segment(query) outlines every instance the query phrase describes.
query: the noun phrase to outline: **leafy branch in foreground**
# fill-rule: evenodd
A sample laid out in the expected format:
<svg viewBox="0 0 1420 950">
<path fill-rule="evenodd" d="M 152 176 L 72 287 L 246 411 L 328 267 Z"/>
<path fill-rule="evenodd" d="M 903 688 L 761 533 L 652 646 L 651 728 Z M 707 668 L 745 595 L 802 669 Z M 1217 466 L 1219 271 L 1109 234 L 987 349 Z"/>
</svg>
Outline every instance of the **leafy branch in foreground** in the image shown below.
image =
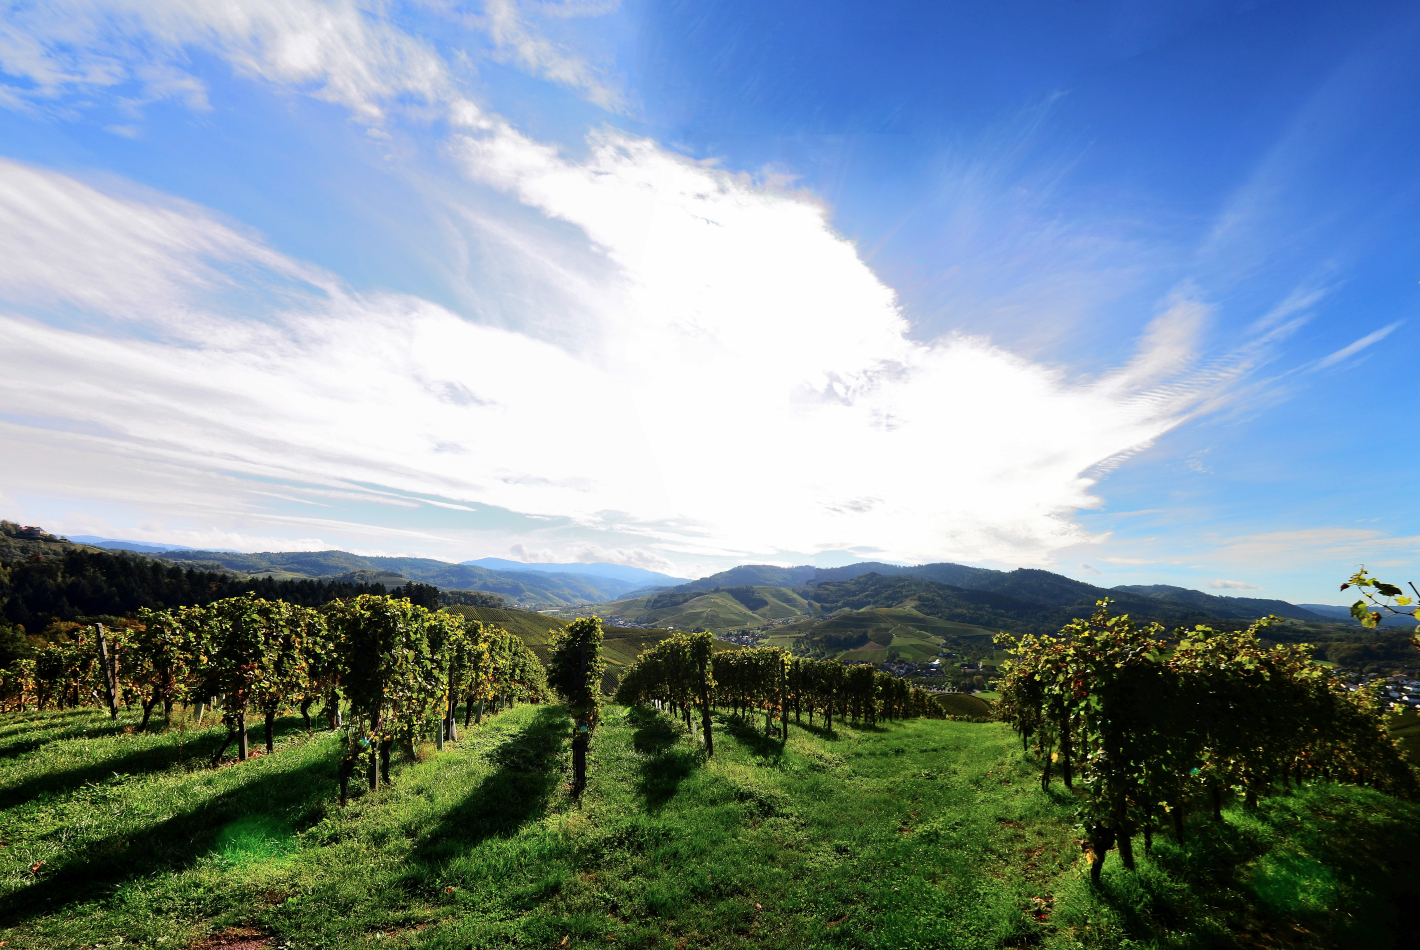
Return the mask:
<svg viewBox="0 0 1420 950">
<path fill-rule="evenodd" d="M 1404 595 L 1400 587 L 1375 579 L 1363 566 L 1339 587 L 1341 592 L 1354 587 L 1361 596 L 1350 608 L 1351 615 L 1368 629 L 1376 629 L 1387 616 L 1402 616 L 1409 617 L 1417 622 L 1417 632 L 1412 635 L 1412 642 L 1420 649 L 1420 613 L 1416 613 L 1415 604 L 1420 601 L 1420 591 L 1412 581 L 1409 585 L 1415 597 Z M 1399 608 L 1410 607 L 1409 611 Z"/>
</svg>

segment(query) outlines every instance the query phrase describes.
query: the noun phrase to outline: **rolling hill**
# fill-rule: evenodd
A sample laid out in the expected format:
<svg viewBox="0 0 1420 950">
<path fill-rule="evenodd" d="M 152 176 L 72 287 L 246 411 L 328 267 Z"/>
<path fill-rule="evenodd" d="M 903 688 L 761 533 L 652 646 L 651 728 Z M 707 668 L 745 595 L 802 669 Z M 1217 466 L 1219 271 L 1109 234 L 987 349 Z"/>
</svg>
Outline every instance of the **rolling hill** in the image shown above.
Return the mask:
<svg viewBox="0 0 1420 950">
<path fill-rule="evenodd" d="M 270 552 L 253 554 L 210 551 L 166 551 L 156 556 L 167 562 L 208 569 L 222 569 L 250 576 L 329 578 L 392 585 L 410 580 L 452 590 L 479 590 L 497 593 L 516 603 L 553 606 L 607 601 L 641 586 L 637 581 L 579 574 L 495 571 L 466 564 L 455 564 L 426 558 L 362 556 L 334 550 L 315 552 Z"/>
<path fill-rule="evenodd" d="M 803 596 L 803 592 L 785 587 L 743 585 L 706 591 L 691 589 L 689 584 L 666 591 L 601 605 L 596 610 L 601 615 L 628 623 L 645 624 L 678 629 L 705 629 L 717 633 L 761 627 L 768 623 L 790 620 L 819 613 L 814 604 Z"/>
<path fill-rule="evenodd" d="M 660 599 L 746 585 L 830 591 L 851 595 L 854 588 L 838 588 L 866 577 L 880 578 L 869 583 L 875 591 L 894 588 L 913 592 L 917 584 L 932 584 L 957 591 L 955 608 L 959 621 L 990 624 L 1024 622 L 1024 606 L 1066 609 L 1073 616 L 1081 615 L 1106 596 L 1135 617 L 1165 623 L 1198 623 L 1210 621 L 1249 621 L 1273 614 L 1297 621 L 1319 623 L 1334 619 L 1286 601 L 1213 595 L 1176 586 L 1119 586 L 1109 589 L 1032 567 L 1003 571 L 957 564 L 899 565 L 867 561 L 836 568 L 795 567 L 785 568 L 768 565 L 743 565 L 659 592 Z M 806 595 L 828 609 L 837 609 L 818 595 Z M 1056 613 L 1049 613 L 1047 623 L 1056 623 Z M 996 595 L 1005 599 L 981 598 L 978 594 Z"/>
</svg>

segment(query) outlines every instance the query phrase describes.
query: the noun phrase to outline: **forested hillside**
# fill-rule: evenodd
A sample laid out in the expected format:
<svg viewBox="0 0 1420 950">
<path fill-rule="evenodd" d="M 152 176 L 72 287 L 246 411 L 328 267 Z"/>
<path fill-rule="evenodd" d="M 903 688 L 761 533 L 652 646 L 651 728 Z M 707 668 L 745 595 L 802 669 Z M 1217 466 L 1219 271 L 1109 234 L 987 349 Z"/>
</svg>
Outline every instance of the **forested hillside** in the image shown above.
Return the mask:
<svg viewBox="0 0 1420 950">
<path fill-rule="evenodd" d="M 1271 615 L 1309 622 L 1333 621 L 1339 618 L 1319 613 L 1306 607 L 1279 600 L 1211 595 L 1199 591 L 1168 585 L 1122 585 L 1111 589 L 1112 595 L 1140 595 L 1192 606 L 1224 619 L 1249 620 Z M 1349 620 L 1349 615 L 1338 619 Z M 1345 614 L 1345 608 L 1337 608 Z"/>
<path fill-rule="evenodd" d="M 137 555 L 71 547 L 58 553 L 0 564 L 0 613 L 8 623 L 22 625 L 29 633 L 39 633 L 53 621 L 72 621 L 86 617 L 124 616 L 144 607 L 163 609 L 176 606 L 201 605 L 250 591 L 266 599 L 281 600 L 304 606 L 318 606 L 336 598 L 368 593 L 385 593 L 385 587 L 336 581 L 253 578 L 180 567 Z"/>
</svg>

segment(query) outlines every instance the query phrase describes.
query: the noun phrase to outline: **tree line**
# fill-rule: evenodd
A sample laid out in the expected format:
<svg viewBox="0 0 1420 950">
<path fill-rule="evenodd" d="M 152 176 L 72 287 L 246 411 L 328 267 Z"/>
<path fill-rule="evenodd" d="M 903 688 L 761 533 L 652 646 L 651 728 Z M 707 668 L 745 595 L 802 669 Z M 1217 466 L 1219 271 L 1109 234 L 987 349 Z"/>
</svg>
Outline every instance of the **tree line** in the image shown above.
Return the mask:
<svg viewBox="0 0 1420 950">
<path fill-rule="evenodd" d="M 163 610 L 139 608 L 135 622 L 123 628 L 96 624 L 81 629 L 72 641 L 45 646 L 32 658 L 18 659 L 0 673 L 0 701 L 7 709 L 64 708 L 100 702 L 116 717 L 120 706 L 141 705 L 141 732 L 160 707 L 166 722 L 176 703 L 197 705 L 199 722 L 209 710 L 227 726 L 227 736 L 211 762 L 215 767 L 235 741 L 238 761 L 249 757 L 248 717 L 264 718 L 266 753 L 273 753 L 275 720 L 281 708 L 298 709 L 309 731 L 313 706 L 331 729 L 344 730 L 340 778 L 342 802 L 351 779 L 363 769 L 370 788 L 388 780 L 391 749 L 398 743 L 410 749 L 418 736 L 433 732 L 439 747 L 458 738 L 457 708 L 463 704 L 465 728 L 489 707 L 544 699 L 548 691 L 546 670 L 523 640 L 497 627 L 422 606 L 409 599 L 367 593 L 331 601 L 317 609 L 247 593 L 206 604 Z"/>
<path fill-rule="evenodd" d="M 1107 851 L 1116 846 L 1127 869 L 1134 870 L 1133 838 L 1142 831 L 1147 852 L 1154 830 L 1167 824 L 1182 839 L 1185 814 L 1202 806 L 1220 821 L 1223 794 L 1237 790 L 1249 808 L 1262 796 L 1310 779 L 1357 783 L 1408 796 L 1419 792 L 1414 774 L 1386 733 L 1383 706 L 1365 691 L 1350 693 L 1312 658 L 1307 644 L 1265 645 L 1258 635 L 1277 618 L 1262 619 L 1243 631 L 1216 631 L 1202 625 L 1167 638 L 1161 625 L 1138 626 L 1126 615 L 1112 616 L 1104 599 L 1090 619 L 1071 622 L 1055 636 L 997 637 L 1012 652 L 999 681 L 999 712 L 1042 764 L 1041 787 L 1047 789 L 1055 773 L 1078 795 L 1078 814 L 1093 853 L 1092 878 L 1098 882 Z"/>
<path fill-rule="evenodd" d="M 142 555 L 71 548 L 58 555 L 34 555 L 0 565 L 0 611 L 7 622 L 23 626 L 27 634 L 40 634 L 51 622 L 132 615 L 141 608 L 156 609 L 204 605 L 248 592 L 263 600 L 279 600 L 306 607 L 318 607 L 338 598 L 387 593 L 383 585 L 309 579 L 238 578 L 230 574 L 169 565 Z"/>
</svg>

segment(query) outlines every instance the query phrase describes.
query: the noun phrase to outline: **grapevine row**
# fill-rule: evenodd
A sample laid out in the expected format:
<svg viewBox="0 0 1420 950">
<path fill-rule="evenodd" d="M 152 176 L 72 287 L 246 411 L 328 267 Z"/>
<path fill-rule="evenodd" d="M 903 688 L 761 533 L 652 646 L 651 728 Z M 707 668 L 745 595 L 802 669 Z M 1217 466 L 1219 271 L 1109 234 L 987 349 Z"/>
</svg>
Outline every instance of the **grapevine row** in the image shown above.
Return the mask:
<svg viewBox="0 0 1420 950">
<path fill-rule="evenodd" d="M 456 707 L 465 703 L 464 727 L 491 703 L 542 700 L 547 692 L 546 672 L 535 654 L 517 637 L 497 627 L 415 605 L 406 599 L 367 594 L 332 602 L 317 610 L 245 594 L 200 607 L 138 611 L 137 622 L 126 628 L 84 627 L 74 641 L 50 646 L 0 672 L 0 702 L 10 709 L 69 707 L 102 701 L 116 717 L 119 705 L 142 704 L 141 732 L 158 706 L 167 721 L 176 702 L 199 704 L 199 720 L 209 706 L 220 713 L 228 735 L 211 763 L 217 765 L 234 740 L 239 761 L 248 759 L 248 716 L 263 716 L 267 754 L 273 752 L 275 717 L 281 708 L 298 707 L 309 730 L 311 708 L 319 703 L 330 729 L 343 729 L 340 775 L 342 803 L 352 778 L 363 769 L 370 788 L 389 780 L 390 751 L 397 742 L 411 749 L 417 736 L 432 725 L 438 744 L 457 739 Z"/>
<path fill-rule="evenodd" d="M 1098 881 L 1106 853 L 1116 845 L 1126 868 L 1134 869 L 1133 837 L 1142 830 L 1147 851 L 1155 827 L 1169 823 L 1181 839 L 1186 811 L 1203 802 L 1220 821 L 1222 794 L 1239 789 L 1248 807 L 1278 788 L 1313 779 L 1358 783 L 1409 796 L 1417 791 L 1415 775 L 1386 734 L 1382 706 L 1366 693 L 1349 693 L 1310 657 L 1310 645 L 1265 646 L 1258 635 L 1276 618 L 1261 620 L 1244 632 L 1220 632 L 1201 626 L 1167 639 L 1160 625 L 1137 626 L 1126 616 L 1111 616 L 1105 599 L 1090 619 L 1073 621 L 1056 636 L 997 637 L 1013 653 L 999 682 L 999 712 L 1042 761 L 1042 787 L 1047 789 L 1056 770 L 1078 797 L 1078 815 L 1093 852 L 1092 878 Z"/>
<path fill-rule="evenodd" d="M 615 700 L 627 706 L 656 702 L 677 710 L 691 729 L 691 706 L 700 706 L 707 753 L 713 756 L 713 739 L 709 727 L 711 710 L 719 705 L 729 706 L 734 715 L 743 716 L 751 710 L 764 711 L 766 732 L 771 731 L 777 716 L 781 737 L 786 738 L 790 712 L 799 723 L 807 710 L 811 726 L 816 711 L 823 715 L 826 728 L 832 731 L 833 715 L 874 724 L 880 719 L 944 718 L 945 713 L 928 692 L 866 665 L 848 666 L 834 660 L 820 660 L 795 656 L 779 648 L 764 647 L 713 653 L 710 633 L 678 633 L 640 654 L 622 677 Z"/>
</svg>

